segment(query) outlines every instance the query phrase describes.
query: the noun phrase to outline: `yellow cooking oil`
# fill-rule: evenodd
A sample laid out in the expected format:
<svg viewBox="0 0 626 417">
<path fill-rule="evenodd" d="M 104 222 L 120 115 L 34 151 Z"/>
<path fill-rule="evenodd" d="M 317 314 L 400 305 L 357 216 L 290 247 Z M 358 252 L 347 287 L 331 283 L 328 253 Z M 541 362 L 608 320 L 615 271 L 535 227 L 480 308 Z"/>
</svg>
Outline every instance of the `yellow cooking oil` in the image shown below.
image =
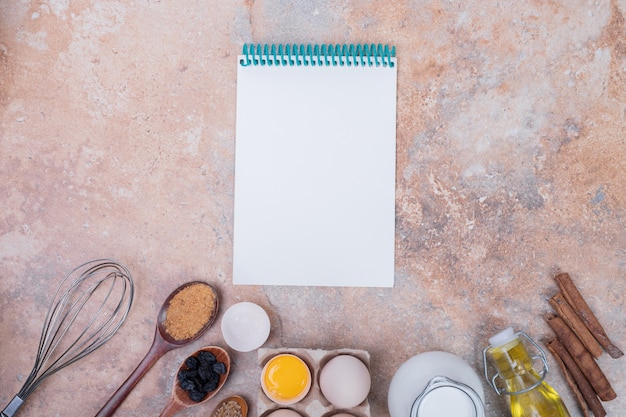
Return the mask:
<svg viewBox="0 0 626 417">
<path fill-rule="evenodd" d="M 535 369 L 531 358 L 525 346 L 517 336 L 500 346 L 488 348 L 500 378 L 505 382 L 506 389 L 505 393 L 509 395 L 510 408 L 513 417 L 571 417 L 558 393 L 548 384 L 544 381 L 532 388 L 541 378 Z"/>
</svg>

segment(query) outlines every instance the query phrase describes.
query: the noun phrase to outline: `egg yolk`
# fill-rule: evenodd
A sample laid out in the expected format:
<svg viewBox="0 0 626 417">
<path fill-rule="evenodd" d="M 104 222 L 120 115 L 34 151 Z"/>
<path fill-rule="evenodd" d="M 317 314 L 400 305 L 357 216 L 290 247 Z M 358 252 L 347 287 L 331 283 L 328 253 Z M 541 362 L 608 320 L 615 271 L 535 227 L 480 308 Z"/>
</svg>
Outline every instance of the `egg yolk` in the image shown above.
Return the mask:
<svg viewBox="0 0 626 417">
<path fill-rule="evenodd" d="M 262 378 L 269 395 L 280 401 L 289 401 L 301 395 L 308 387 L 310 383 L 310 372 L 306 364 L 299 358 L 293 355 L 280 355 L 271 359 Z"/>
</svg>

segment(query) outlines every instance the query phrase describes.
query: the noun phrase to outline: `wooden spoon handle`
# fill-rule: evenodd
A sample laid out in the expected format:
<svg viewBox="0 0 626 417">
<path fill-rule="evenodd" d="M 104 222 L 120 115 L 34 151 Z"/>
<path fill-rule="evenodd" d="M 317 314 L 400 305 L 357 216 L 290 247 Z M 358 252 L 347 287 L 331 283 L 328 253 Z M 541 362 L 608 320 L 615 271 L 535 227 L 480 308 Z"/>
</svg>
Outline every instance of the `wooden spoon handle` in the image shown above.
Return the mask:
<svg viewBox="0 0 626 417">
<path fill-rule="evenodd" d="M 175 400 L 175 398 L 171 398 L 170 400 L 163 410 L 159 416 L 160 417 L 170 417 L 182 410 L 188 407 L 185 405 Z"/>
<path fill-rule="evenodd" d="M 166 342 L 161 338 L 157 328 L 152 346 L 146 355 L 136 368 L 126 380 L 111 397 L 96 415 L 96 417 L 111 417 L 124 401 L 128 395 L 141 379 L 161 356 L 165 353 L 176 347 Z"/>
</svg>

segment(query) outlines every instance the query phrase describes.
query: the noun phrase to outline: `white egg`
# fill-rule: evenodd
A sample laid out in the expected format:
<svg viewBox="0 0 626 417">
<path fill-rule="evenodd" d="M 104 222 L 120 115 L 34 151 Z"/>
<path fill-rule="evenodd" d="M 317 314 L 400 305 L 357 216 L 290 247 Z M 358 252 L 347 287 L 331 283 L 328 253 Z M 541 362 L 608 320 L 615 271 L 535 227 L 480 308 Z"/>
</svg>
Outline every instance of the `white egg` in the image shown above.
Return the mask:
<svg viewBox="0 0 626 417">
<path fill-rule="evenodd" d="M 322 369 L 320 373 L 319 382 L 322 393 L 328 401 L 337 407 L 344 408 L 351 408 L 360 404 L 367 398 L 371 385 L 371 377 L 368 369 L 362 361 L 351 355 L 339 355 L 327 362 Z"/>
<path fill-rule="evenodd" d="M 267 415 L 267 417 L 302 417 L 300 414 L 292 410 L 288 409 L 280 409 L 274 411 Z"/>
</svg>

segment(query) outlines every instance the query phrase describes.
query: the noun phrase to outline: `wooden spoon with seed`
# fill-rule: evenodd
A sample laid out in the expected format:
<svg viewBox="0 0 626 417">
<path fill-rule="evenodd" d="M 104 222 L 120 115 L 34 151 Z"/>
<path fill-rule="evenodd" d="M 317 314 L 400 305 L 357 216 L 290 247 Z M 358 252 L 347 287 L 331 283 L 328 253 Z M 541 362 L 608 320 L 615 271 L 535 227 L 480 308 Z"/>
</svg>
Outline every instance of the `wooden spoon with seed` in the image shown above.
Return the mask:
<svg viewBox="0 0 626 417">
<path fill-rule="evenodd" d="M 225 399 L 219 403 L 210 416 L 211 417 L 221 417 L 220 412 L 222 408 L 226 409 L 231 403 L 231 406 L 235 406 L 235 403 L 239 408 L 241 413 L 239 417 L 246 417 L 248 412 L 248 407 L 247 403 L 243 397 L 239 396 L 232 396 Z"/>
</svg>

